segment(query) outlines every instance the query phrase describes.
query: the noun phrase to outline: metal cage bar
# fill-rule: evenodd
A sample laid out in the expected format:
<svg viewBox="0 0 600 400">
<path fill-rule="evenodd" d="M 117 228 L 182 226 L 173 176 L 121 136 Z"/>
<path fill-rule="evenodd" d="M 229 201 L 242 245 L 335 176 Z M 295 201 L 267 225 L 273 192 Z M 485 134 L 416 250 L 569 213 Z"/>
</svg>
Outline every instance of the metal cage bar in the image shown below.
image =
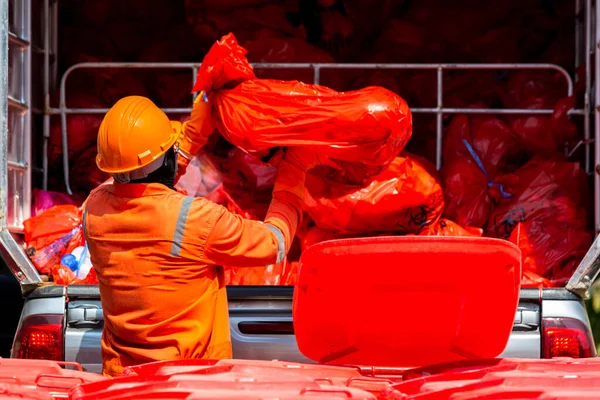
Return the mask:
<svg viewBox="0 0 600 400">
<path fill-rule="evenodd" d="M 8 174 L 9 170 L 20 170 L 20 173 L 25 173 L 30 168 L 26 165 L 14 165 L 19 164 L 8 160 L 8 134 L 18 135 L 16 134 L 30 135 L 29 125 L 25 124 L 21 132 L 8 132 L 9 87 L 8 80 L 9 27 L 8 0 L 0 0 L 0 191 L 0 255 L 19 282 L 22 284 L 22 288 L 28 288 L 41 283 L 41 279 L 35 268 L 21 247 L 17 243 L 9 230 L 9 225 L 7 209 L 8 205 L 9 187 Z M 24 188 L 23 196 L 27 195 L 30 188 Z M 25 78 L 25 87 L 29 89 L 28 78 Z M 29 107 L 29 99 L 27 95 L 25 107 Z M 25 31 L 29 30 L 29 22 L 25 21 L 26 26 Z M 26 180 L 24 185 L 30 185 L 30 181 Z M 24 144 L 26 152 L 28 145 Z M 30 204 L 26 200 L 27 206 Z"/>
<path fill-rule="evenodd" d="M 567 95 L 573 95 L 573 83 L 572 79 L 566 70 L 558 65 L 550 64 L 520 64 L 516 63 L 494 64 L 395 64 L 338 64 L 334 63 L 324 64 L 302 63 L 258 63 L 252 65 L 256 68 L 273 69 L 313 69 L 314 73 L 315 83 L 320 83 L 320 71 L 324 69 L 385 69 L 408 70 L 428 70 L 437 71 L 437 108 L 411 108 L 412 113 L 428 113 L 436 115 L 436 168 L 441 168 L 442 160 L 443 114 L 500 114 L 547 115 L 552 113 L 553 109 L 508 109 L 486 108 L 479 109 L 469 108 L 445 108 L 443 104 L 443 71 L 451 70 L 553 70 L 561 74 L 567 82 Z M 118 62 L 88 62 L 74 65 L 65 71 L 60 82 L 60 103 L 58 108 L 47 108 L 48 115 L 60 115 L 61 125 L 63 160 L 63 169 L 66 189 L 68 193 L 72 193 L 69 177 L 68 137 L 67 128 L 67 115 L 74 114 L 101 114 L 107 112 L 107 108 L 69 108 L 66 104 L 66 83 L 71 73 L 78 69 L 121 68 L 160 69 L 192 69 L 193 78 L 201 63 L 140 63 Z M 186 113 L 191 112 L 191 108 L 164 108 L 165 113 Z M 572 109 L 570 115 L 586 115 L 586 109 Z M 49 132 L 45 131 L 44 136 L 45 142 L 44 146 L 46 149 Z M 589 142 L 585 142 L 584 146 L 589 147 Z M 44 129 L 50 129 L 45 123 Z M 46 159 L 43 165 L 47 165 Z"/>
</svg>

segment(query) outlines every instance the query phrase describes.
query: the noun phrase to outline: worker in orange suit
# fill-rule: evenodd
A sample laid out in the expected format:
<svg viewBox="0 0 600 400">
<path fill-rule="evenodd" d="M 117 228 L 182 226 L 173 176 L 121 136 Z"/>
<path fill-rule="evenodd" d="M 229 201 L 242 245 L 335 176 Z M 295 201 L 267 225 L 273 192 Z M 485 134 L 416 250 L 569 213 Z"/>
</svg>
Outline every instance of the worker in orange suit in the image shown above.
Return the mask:
<svg viewBox="0 0 600 400">
<path fill-rule="evenodd" d="M 208 106 L 203 95 L 196 98 L 189 122 L 182 124 L 172 122 L 155 104 L 145 97 L 132 96 L 121 99 L 107 112 L 99 129 L 97 166 L 114 177 L 114 184 L 99 187 L 89 195 L 84 206 L 83 227 L 92 262 L 98 277 L 104 316 L 104 327 L 101 344 L 104 376 L 119 376 L 125 367 L 153 361 L 179 359 L 223 359 L 232 357 L 228 309 L 222 266 L 262 266 L 281 262 L 287 254 L 300 219 L 306 169 L 316 165 L 319 159 L 311 153 L 297 148 L 288 148 L 279 166 L 271 204 L 264 222 L 247 220 L 206 199 L 188 197 L 174 190 L 179 155 L 184 148 L 188 157 L 179 163 L 183 169 L 206 141 L 212 129 L 207 118 Z"/>
</svg>

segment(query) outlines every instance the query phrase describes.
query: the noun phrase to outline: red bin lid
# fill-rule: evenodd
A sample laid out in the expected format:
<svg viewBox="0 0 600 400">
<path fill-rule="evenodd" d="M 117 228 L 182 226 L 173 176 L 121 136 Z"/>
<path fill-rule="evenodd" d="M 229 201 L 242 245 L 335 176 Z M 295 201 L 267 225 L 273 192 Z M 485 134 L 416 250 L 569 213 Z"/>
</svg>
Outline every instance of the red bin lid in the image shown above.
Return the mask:
<svg viewBox="0 0 600 400">
<path fill-rule="evenodd" d="M 315 361 L 343 365 L 371 365 L 409 368 L 457 360 L 497 357 L 504 350 L 511 332 L 519 297 L 521 270 L 521 251 L 512 243 L 497 239 L 473 237 L 375 237 L 368 238 L 335 240 L 318 244 L 306 250 L 302 255 L 293 304 L 294 328 L 299 349 L 307 357 Z"/>
</svg>

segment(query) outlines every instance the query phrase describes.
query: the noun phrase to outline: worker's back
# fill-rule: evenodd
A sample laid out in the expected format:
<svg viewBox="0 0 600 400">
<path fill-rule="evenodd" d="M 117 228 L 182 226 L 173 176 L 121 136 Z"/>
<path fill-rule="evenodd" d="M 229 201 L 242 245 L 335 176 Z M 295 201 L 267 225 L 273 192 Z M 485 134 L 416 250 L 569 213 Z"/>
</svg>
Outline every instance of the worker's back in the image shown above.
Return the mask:
<svg viewBox="0 0 600 400">
<path fill-rule="evenodd" d="M 216 206 L 204 200 L 184 196 L 160 184 L 116 184 L 99 187 L 88 199 L 84 218 L 85 230 L 92 261 L 98 277 L 105 322 L 102 344 L 104 374 L 119 375 L 123 367 L 149 361 L 184 358 L 231 358 L 227 302 L 221 268 L 203 263 L 203 252 Z M 194 216 L 194 223 L 185 224 L 192 207 Z"/>
</svg>

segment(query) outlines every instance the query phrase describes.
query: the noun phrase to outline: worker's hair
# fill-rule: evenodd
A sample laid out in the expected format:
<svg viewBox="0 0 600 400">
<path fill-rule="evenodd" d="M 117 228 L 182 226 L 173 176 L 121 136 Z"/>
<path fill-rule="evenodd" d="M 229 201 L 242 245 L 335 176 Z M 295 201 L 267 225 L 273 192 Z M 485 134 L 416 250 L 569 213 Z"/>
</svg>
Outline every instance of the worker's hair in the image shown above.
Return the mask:
<svg viewBox="0 0 600 400">
<path fill-rule="evenodd" d="M 130 183 L 159 183 L 164 185 L 168 187 L 173 190 L 175 190 L 174 185 L 175 177 L 177 169 L 177 155 L 175 151 L 174 146 L 165 153 L 163 165 L 159 168 L 144 178 L 136 180 L 131 180 Z"/>
</svg>

